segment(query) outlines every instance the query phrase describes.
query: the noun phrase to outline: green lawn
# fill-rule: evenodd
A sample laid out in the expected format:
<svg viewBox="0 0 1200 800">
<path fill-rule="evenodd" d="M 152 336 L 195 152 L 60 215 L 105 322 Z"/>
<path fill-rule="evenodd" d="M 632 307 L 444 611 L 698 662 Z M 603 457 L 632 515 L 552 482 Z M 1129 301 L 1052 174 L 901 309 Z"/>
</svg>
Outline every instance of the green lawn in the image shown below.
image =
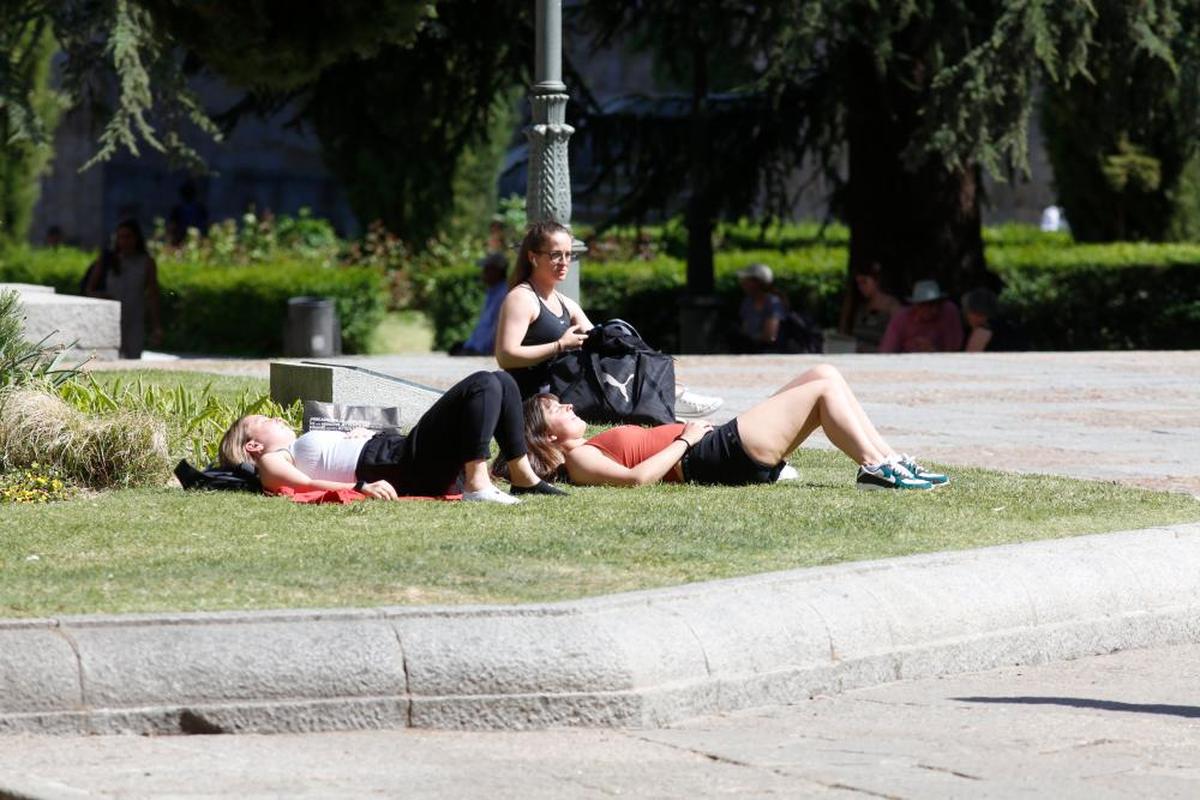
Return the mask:
<svg viewBox="0 0 1200 800">
<path fill-rule="evenodd" d="M 803 450 L 793 459 L 804 479 L 774 486 L 733 489 L 659 486 L 636 490 L 573 488 L 570 498 L 535 498 L 515 507 L 421 501 L 308 507 L 277 498 L 232 494 L 193 494 L 174 489 L 130 490 L 42 506 L 0 506 L 0 618 L 77 613 L 553 600 L 799 567 L 1200 520 L 1200 506 L 1191 497 L 1046 476 L 1011 476 L 983 470 L 954 469 L 954 484 L 932 493 L 857 492 L 853 487 L 854 468 L 839 454 Z"/>
</svg>

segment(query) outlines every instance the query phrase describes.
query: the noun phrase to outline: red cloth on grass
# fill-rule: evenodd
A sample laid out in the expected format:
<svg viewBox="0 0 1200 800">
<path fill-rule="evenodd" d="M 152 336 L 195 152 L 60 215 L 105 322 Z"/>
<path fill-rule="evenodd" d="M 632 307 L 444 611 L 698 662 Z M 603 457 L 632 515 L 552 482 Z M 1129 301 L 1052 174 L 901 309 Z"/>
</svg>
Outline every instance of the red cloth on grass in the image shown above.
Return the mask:
<svg viewBox="0 0 1200 800">
<path fill-rule="evenodd" d="M 315 504 L 327 503 L 346 504 L 367 499 L 366 495 L 353 489 L 297 491 L 290 487 L 282 487 L 277 491 L 270 494 L 286 497 L 296 503 Z M 462 494 L 449 494 L 440 496 L 399 496 L 398 500 L 433 500 L 452 501 L 461 499 Z"/>
</svg>

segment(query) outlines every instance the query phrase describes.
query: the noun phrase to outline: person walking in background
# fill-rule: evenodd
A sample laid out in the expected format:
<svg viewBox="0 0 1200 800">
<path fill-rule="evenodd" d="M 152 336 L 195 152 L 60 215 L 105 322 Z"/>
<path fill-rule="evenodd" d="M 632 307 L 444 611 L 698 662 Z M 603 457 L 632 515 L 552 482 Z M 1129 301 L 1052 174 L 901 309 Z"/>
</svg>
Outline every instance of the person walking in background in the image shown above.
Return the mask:
<svg viewBox="0 0 1200 800">
<path fill-rule="evenodd" d="M 963 345 L 963 327 L 957 306 L 946 297 L 936 280 L 920 280 L 915 283 L 912 294 L 908 299 L 911 305 L 900 309 L 893 314 L 880 344 L 879 353 L 942 352 L 953 352 L 961 350 Z"/>
<path fill-rule="evenodd" d="M 563 352 L 580 349 L 594 326 L 577 303 L 558 292 L 557 287 L 568 275 L 572 257 L 572 238 L 568 229 L 557 222 L 543 221 L 530 226 L 519 249 L 516 266 L 509 281 L 509 290 L 501 307 L 495 343 L 495 356 L 498 364 L 515 378 L 523 399 L 545 390 L 550 380 L 551 363 Z M 723 403 L 723 399 L 694 394 L 677 384 L 674 413 L 678 416 L 704 416 L 713 412 Z"/>
<path fill-rule="evenodd" d="M 852 322 L 850 333 L 855 338 L 855 351 L 859 353 L 878 353 L 884 335 L 893 316 L 903 306 L 898 299 L 884 290 L 881 285 L 882 267 L 877 261 L 858 267 L 854 275 L 855 288 L 859 296 Z"/>
<path fill-rule="evenodd" d="M 770 267 L 762 263 L 753 263 L 736 273 L 744 296 L 739 307 L 739 324 L 735 337 L 735 351 L 742 353 L 762 353 L 776 351 L 783 322 L 788 312 L 786 303 L 774 290 L 773 282 L 774 276 Z"/>
<path fill-rule="evenodd" d="M 508 266 L 507 258 L 502 251 L 492 252 L 479 262 L 481 270 L 481 279 L 485 287 L 485 301 L 476 325 L 468 339 L 450 348 L 450 355 L 463 356 L 491 355 L 494 350 L 495 337 L 501 306 L 507 293 L 506 279 Z"/>
<path fill-rule="evenodd" d="M 965 348 L 965 352 L 998 352 L 1021 351 L 1029 349 L 1027 336 L 1020 327 L 999 313 L 997 296 L 988 288 L 978 288 L 966 293 L 963 297 L 963 314 L 969 329 Z"/>
<path fill-rule="evenodd" d="M 146 322 L 150 323 L 150 342 L 154 347 L 161 343 L 163 333 L 160 318 L 160 298 L 156 261 L 148 254 L 142 229 L 136 220 L 128 219 L 119 223 L 115 230 L 112 249 L 103 251 L 88 269 L 85 285 L 85 295 L 116 300 L 121 303 L 121 332 L 120 357 L 128 359 L 140 359 L 146 342 Z"/>
</svg>

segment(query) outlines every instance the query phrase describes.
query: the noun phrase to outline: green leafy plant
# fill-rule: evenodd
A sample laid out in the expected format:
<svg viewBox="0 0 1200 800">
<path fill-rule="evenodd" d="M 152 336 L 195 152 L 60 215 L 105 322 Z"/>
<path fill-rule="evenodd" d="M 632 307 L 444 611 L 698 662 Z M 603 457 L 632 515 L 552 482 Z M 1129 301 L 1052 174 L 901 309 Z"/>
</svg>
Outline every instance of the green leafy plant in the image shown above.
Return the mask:
<svg viewBox="0 0 1200 800">
<path fill-rule="evenodd" d="M 140 380 L 129 382 L 119 380 L 106 386 L 89 374 L 87 381 L 79 381 L 62 387 L 59 394 L 66 403 L 78 411 L 96 417 L 132 412 L 146 415 L 160 421 L 165 426 L 167 451 L 171 459 L 188 458 L 198 465 L 206 465 L 216 461 L 219 442 L 223 434 L 234 421 L 245 414 L 259 413 L 283 418 L 298 430 L 302 421 L 302 408 L 299 402 L 285 408 L 272 400 L 268 395 L 246 391 L 232 401 L 212 393 L 210 384 L 197 391 L 178 386 L 171 388 L 144 383 Z"/>
<path fill-rule="evenodd" d="M 55 386 L 68 382 L 78 374 L 78 367 L 60 367 L 63 347 L 48 345 L 46 339 L 36 342 L 27 341 L 24 336 L 24 329 L 18 293 L 10 291 L 0 291 L 0 392 L 9 387 L 22 386 L 40 382 Z"/>
</svg>

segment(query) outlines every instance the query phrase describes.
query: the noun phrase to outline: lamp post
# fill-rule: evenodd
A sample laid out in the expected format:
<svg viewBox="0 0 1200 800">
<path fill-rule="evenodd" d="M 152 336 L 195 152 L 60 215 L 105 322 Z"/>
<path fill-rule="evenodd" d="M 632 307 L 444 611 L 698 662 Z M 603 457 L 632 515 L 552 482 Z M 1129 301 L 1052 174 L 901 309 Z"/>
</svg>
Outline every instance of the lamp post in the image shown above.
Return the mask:
<svg viewBox="0 0 1200 800">
<path fill-rule="evenodd" d="M 568 152 L 568 141 L 574 129 L 565 123 L 565 110 L 569 97 L 562 79 L 562 0 L 536 0 L 536 42 L 534 84 L 531 91 L 532 123 L 525 131 L 530 145 L 528 165 L 526 211 L 530 222 L 553 220 L 569 227 L 572 213 Z M 579 258 L 586 246 L 573 237 L 572 267 L 560 290 L 566 295 L 579 302 Z"/>
</svg>

